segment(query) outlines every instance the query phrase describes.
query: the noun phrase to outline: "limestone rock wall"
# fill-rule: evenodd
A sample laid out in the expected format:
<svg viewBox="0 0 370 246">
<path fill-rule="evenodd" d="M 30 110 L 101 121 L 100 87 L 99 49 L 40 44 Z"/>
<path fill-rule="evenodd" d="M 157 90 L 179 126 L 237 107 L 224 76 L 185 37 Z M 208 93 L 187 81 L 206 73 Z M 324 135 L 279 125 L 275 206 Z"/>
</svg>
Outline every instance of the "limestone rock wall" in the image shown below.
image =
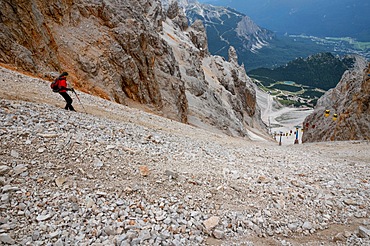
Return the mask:
<svg viewBox="0 0 370 246">
<path fill-rule="evenodd" d="M 62 0 L 53 0 L 49 1 L 33 0 L 27 1 L 13 0 L 11 1 L 1 1 L 0 6 L 1 17 L 0 26 L 0 62 L 13 65 L 21 70 L 28 71 L 43 77 L 53 72 L 57 73 L 65 70 L 69 72 L 71 80 L 75 86 L 83 90 L 120 103 L 124 103 L 126 99 L 131 99 L 140 103 L 152 105 L 155 109 L 166 112 L 166 116 L 183 122 L 187 121 L 187 106 L 184 83 L 181 79 L 178 66 L 172 53 L 172 49 L 159 37 L 158 33 L 162 28 L 163 15 L 160 1 L 130 1 Z"/>
<path fill-rule="evenodd" d="M 267 131 L 260 117 L 260 110 L 256 103 L 256 94 L 252 80 L 247 76 L 243 65 L 238 65 L 238 58 L 234 48 L 230 46 L 229 55 L 229 62 L 222 57 L 209 55 L 205 29 L 201 21 L 197 21 L 187 28 L 185 32 L 181 32 L 181 27 L 171 20 L 164 22 L 163 37 L 170 45 L 173 49 L 175 57 L 179 64 L 181 77 L 185 82 L 186 90 L 186 94 L 188 101 L 188 122 L 193 125 L 206 129 L 215 129 L 229 135 L 248 137 L 248 127 L 257 128 L 263 134 Z"/>
<path fill-rule="evenodd" d="M 356 56 L 356 61 L 353 69 L 346 71 L 337 86 L 326 93 L 319 99 L 316 107 L 313 113 L 306 118 L 303 124 L 305 127 L 302 142 L 327 141 L 350 140 L 370 140 L 370 64 L 363 58 Z M 324 115 L 325 110 L 330 110 L 330 114 L 327 118 Z M 333 120 L 334 114 L 337 114 L 337 119 Z"/>
<path fill-rule="evenodd" d="M 27 71 L 39 77 L 52 79 L 61 71 L 68 71 L 69 75 L 68 80 L 78 89 L 118 103 L 132 105 L 145 105 L 146 109 L 168 118 L 202 127 L 217 129 L 232 135 L 247 136 L 246 127 L 258 126 L 264 132 L 264 126 L 259 117 L 255 93 L 252 83 L 245 73 L 244 67 L 238 65 L 236 53 L 232 51 L 230 63 L 219 57 L 211 56 L 208 51 L 207 37 L 202 21 L 196 21 L 189 27 L 183 9 L 179 7 L 176 1 L 172 1 L 167 9 L 163 9 L 160 0 L 128 0 L 124 1 L 108 0 L 52 0 L 48 1 L 36 0 L 11 0 L 0 2 L 0 63 L 11 65 L 22 71 Z"/>
</svg>

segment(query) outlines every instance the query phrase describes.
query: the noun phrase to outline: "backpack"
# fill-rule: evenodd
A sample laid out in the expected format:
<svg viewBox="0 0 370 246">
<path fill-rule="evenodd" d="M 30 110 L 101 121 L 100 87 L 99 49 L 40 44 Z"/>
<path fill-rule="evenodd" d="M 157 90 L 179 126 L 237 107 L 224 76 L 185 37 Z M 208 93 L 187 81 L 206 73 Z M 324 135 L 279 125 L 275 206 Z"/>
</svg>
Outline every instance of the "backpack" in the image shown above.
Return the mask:
<svg viewBox="0 0 370 246">
<path fill-rule="evenodd" d="M 60 77 L 59 77 L 53 81 L 50 86 L 52 90 L 52 91 L 56 93 L 60 91 L 59 80 L 60 82 Z"/>
</svg>

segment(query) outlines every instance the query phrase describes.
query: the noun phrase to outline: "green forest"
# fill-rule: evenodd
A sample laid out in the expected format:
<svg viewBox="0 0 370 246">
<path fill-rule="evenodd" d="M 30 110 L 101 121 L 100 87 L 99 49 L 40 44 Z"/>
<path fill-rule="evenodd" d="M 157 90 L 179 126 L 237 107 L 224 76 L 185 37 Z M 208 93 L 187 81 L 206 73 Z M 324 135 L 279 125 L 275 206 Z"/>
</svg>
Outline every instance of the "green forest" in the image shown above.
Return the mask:
<svg viewBox="0 0 370 246">
<path fill-rule="evenodd" d="M 349 57 L 341 58 L 330 53 L 326 52 L 327 53 L 320 53 L 304 58 L 298 58 L 282 66 L 273 69 L 265 68 L 260 68 L 249 71 L 247 75 L 260 81 L 264 84 L 271 84 L 272 82 L 283 81 L 293 81 L 300 84 L 322 89 L 327 90 L 336 86 L 340 80 L 344 72 L 350 68 L 353 64 L 353 59 Z"/>
</svg>

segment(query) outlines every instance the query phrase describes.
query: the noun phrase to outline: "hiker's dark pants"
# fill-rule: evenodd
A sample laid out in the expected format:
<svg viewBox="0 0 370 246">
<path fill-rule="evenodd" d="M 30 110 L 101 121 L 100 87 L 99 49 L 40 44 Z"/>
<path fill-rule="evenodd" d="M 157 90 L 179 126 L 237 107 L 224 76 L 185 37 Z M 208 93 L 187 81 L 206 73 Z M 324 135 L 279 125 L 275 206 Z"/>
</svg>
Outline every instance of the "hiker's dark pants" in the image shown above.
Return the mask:
<svg viewBox="0 0 370 246">
<path fill-rule="evenodd" d="M 73 100 L 72 99 L 68 94 L 67 92 L 59 92 L 60 95 L 65 99 L 66 103 L 65 109 L 68 110 L 75 111 L 75 110 L 72 105 Z"/>
</svg>

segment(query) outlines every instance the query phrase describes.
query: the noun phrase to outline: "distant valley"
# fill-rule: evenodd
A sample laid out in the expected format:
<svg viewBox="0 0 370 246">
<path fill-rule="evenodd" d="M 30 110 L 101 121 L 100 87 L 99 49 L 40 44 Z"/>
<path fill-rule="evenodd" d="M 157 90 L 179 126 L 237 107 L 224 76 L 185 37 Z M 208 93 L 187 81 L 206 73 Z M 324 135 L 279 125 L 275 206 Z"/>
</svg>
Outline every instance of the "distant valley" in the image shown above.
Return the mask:
<svg viewBox="0 0 370 246">
<path fill-rule="evenodd" d="M 301 58 L 298 58 L 284 65 L 272 69 L 266 68 L 260 68 L 252 70 L 248 73 L 250 77 L 254 78 L 257 84 L 264 90 L 275 95 L 278 100 L 283 104 L 296 107 L 305 106 L 312 107 L 316 105 L 317 99 L 323 95 L 325 91 L 335 87 L 340 80 L 345 71 L 353 67 L 354 61 L 354 57 L 350 55 L 345 56 L 342 58 L 329 53 L 318 53 L 305 59 Z"/>
<path fill-rule="evenodd" d="M 370 42 L 361 41 L 348 37 L 320 37 L 305 35 L 282 34 L 273 30 L 269 30 L 260 26 L 254 22 L 255 20 L 250 18 L 245 14 L 230 8 L 205 4 L 201 4 L 196 1 L 181 1 L 179 4 L 185 9 L 186 15 L 191 23 L 198 19 L 202 20 L 206 28 L 209 46 L 209 51 L 214 55 L 219 55 L 227 59 L 229 46 L 234 46 L 238 55 L 240 63 L 244 64 L 246 72 L 258 68 L 272 68 L 280 66 L 300 57 L 304 58 L 317 53 L 326 52 L 330 52 L 336 55 L 358 54 L 370 60 Z M 207 1 L 216 4 L 221 1 Z"/>
<path fill-rule="evenodd" d="M 351 37 L 361 41 L 370 41 L 370 29 L 367 27 L 370 22 L 370 2 L 367 0 L 313 0 L 307 1 L 287 0 L 281 1 L 261 0 L 257 1 L 253 0 L 198 0 L 201 2 L 221 6 L 226 6 L 232 8 L 249 16 L 260 26 L 281 34 L 303 34 L 321 37 Z"/>
<path fill-rule="evenodd" d="M 305 59 L 301 58 L 298 58 L 290 62 L 285 65 L 274 68 L 273 69 L 263 68 L 256 69 L 249 72 L 249 76 L 260 79 L 266 85 L 279 81 L 289 80 L 301 84 L 327 90 L 336 86 L 345 71 L 352 67 L 354 59 L 353 56 L 346 56 L 342 58 L 329 53 L 318 53 Z"/>
<path fill-rule="evenodd" d="M 312 36 L 298 35 L 285 35 L 281 36 L 276 36 L 276 38 L 270 41 L 269 45 L 260 49 L 257 53 L 250 52 L 247 56 L 245 63 L 247 72 L 261 67 L 270 68 L 278 67 L 298 58 L 305 58 L 311 55 L 324 52 L 329 52 L 335 55 L 343 56 L 349 54 L 356 54 L 364 57 L 369 60 L 370 58 L 370 42 L 360 42 L 348 37 L 338 38 L 334 38 L 330 37 L 322 38 Z"/>
<path fill-rule="evenodd" d="M 370 60 L 370 42 L 360 41 L 350 37 L 322 37 L 300 34 L 282 34 L 280 30 L 269 30 L 256 24 L 253 19 L 247 16 L 248 10 L 252 13 L 262 3 L 249 3 L 248 8 L 235 1 L 192 1 L 180 1 L 191 23 L 198 19 L 202 20 L 206 28 L 210 52 L 214 55 L 219 55 L 228 60 L 228 47 L 234 46 L 239 58 L 239 63 L 243 64 L 248 75 L 265 91 L 272 94 L 281 104 L 292 106 L 315 106 L 318 98 L 327 90 L 336 86 L 344 72 L 350 67 L 350 61 L 346 60 L 345 55 L 356 54 Z M 212 5 L 220 5 L 234 7 L 239 7 L 243 14 L 232 8 Z M 265 4 L 271 8 L 279 8 L 270 3 Z M 198 2 L 211 3 L 202 5 Z M 344 6 L 338 6 L 338 10 Z M 272 17 L 277 13 L 271 13 Z"/>
</svg>

